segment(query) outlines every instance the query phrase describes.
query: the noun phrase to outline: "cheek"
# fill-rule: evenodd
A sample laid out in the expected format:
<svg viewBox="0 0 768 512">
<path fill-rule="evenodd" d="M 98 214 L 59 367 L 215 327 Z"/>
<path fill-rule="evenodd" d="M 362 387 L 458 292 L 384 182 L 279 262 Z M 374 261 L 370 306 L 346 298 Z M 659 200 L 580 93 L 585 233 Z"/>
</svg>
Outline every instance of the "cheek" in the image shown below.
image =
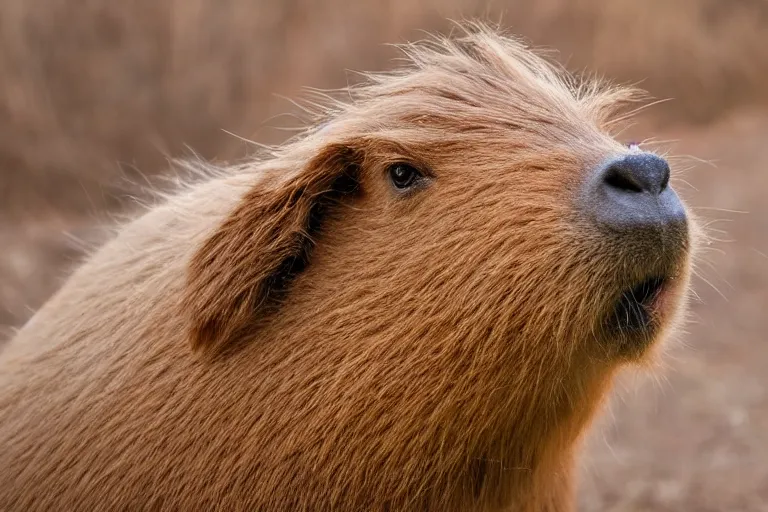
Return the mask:
<svg viewBox="0 0 768 512">
<path fill-rule="evenodd" d="M 473 294 L 473 300 L 497 300 L 499 295 L 513 293 L 520 282 L 543 281 L 558 273 L 552 271 L 572 244 L 568 239 L 571 231 L 567 225 L 568 213 L 561 200 L 552 196 L 551 191 L 531 190 L 520 193 L 512 190 L 509 183 L 477 183 L 463 187 L 437 180 L 426 189 L 405 197 L 398 197 L 384 186 L 367 188 L 367 193 L 340 208 L 329 222 L 317 250 L 328 255 L 326 265 L 335 267 L 334 273 L 352 278 L 370 280 L 382 286 L 396 285 L 400 290 L 415 289 L 442 290 L 447 299 L 454 294 Z"/>
</svg>

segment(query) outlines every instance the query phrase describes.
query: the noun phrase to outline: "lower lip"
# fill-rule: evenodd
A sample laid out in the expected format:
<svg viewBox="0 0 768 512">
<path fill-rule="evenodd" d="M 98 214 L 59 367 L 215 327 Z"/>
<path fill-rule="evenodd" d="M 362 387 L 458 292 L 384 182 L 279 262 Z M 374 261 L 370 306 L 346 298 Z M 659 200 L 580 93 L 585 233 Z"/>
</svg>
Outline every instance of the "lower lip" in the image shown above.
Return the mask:
<svg viewBox="0 0 768 512">
<path fill-rule="evenodd" d="M 616 308 L 612 314 L 610 322 L 617 322 L 618 331 L 626 333 L 639 330 L 647 333 L 653 331 L 663 322 L 674 302 L 674 292 L 676 288 L 676 284 L 672 278 L 667 278 L 656 285 L 652 295 L 644 297 L 642 301 L 637 301 L 640 292 L 645 296 L 646 291 L 631 291 L 633 303 L 624 303 L 629 297 L 625 293 L 615 307 Z"/>
<path fill-rule="evenodd" d="M 674 288 L 674 283 L 672 279 L 666 279 L 656 292 L 654 297 L 646 306 L 649 313 L 654 317 L 659 318 L 665 314 L 668 310 L 672 301 Z"/>
</svg>

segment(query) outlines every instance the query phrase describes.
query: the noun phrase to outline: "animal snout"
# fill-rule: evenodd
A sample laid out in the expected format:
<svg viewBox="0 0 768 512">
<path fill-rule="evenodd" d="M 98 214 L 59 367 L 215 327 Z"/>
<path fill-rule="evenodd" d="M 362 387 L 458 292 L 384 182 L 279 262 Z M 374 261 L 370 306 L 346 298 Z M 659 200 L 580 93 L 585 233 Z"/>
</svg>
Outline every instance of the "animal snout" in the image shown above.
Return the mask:
<svg viewBox="0 0 768 512">
<path fill-rule="evenodd" d="M 684 206 L 675 192 L 669 185 L 670 169 L 666 160 L 652 153 L 632 153 L 612 160 L 599 166 L 594 171 L 588 182 L 585 198 L 586 207 L 600 226 L 614 231 L 629 232 L 640 230 L 666 231 L 671 230 L 676 232 L 685 231 L 687 221 Z"/>
</svg>

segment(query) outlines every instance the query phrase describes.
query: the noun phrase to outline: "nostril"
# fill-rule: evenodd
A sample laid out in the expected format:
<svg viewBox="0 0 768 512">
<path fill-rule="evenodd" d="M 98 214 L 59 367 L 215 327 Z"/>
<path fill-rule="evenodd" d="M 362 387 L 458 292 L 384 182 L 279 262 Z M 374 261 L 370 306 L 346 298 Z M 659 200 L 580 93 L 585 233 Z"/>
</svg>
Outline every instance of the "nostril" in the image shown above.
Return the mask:
<svg viewBox="0 0 768 512">
<path fill-rule="evenodd" d="M 670 174 L 668 170 L 665 174 L 660 187 L 660 191 L 662 191 L 662 192 L 668 187 L 670 179 Z"/>
<path fill-rule="evenodd" d="M 624 191 L 638 193 L 643 192 L 643 188 L 636 181 L 632 179 L 631 175 L 619 166 L 617 165 L 611 165 L 606 171 L 604 175 L 604 182 L 611 187 Z"/>
<path fill-rule="evenodd" d="M 603 185 L 615 191 L 632 194 L 647 193 L 658 197 L 668 186 L 670 174 L 670 170 L 666 160 L 651 153 L 643 153 L 641 154 L 629 154 L 611 162 L 600 169 L 600 179 Z"/>
</svg>

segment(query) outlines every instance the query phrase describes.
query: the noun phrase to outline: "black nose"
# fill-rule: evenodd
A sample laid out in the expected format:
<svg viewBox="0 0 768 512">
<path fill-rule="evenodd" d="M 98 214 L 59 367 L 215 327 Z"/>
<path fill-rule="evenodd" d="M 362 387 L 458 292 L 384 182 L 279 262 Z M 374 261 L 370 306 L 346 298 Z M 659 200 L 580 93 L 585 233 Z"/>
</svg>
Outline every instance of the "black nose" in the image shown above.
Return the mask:
<svg viewBox="0 0 768 512">
<path fill-rule="evenodd" d="M 612 160 L 599 167 L 588 182 L 585 199 L 587 208 L 600 224 L 610 229 L 623 231 L 639 229 L 648 229 L 663 230 L 670 228 L 677 229 L 685 227 L 687 221 L 684 207 L 674 190 L 669 186 L 670 170 L 668 163 L 662 158 L 652 153 L 638 153 L 629 154 Z"/>
</svg>

